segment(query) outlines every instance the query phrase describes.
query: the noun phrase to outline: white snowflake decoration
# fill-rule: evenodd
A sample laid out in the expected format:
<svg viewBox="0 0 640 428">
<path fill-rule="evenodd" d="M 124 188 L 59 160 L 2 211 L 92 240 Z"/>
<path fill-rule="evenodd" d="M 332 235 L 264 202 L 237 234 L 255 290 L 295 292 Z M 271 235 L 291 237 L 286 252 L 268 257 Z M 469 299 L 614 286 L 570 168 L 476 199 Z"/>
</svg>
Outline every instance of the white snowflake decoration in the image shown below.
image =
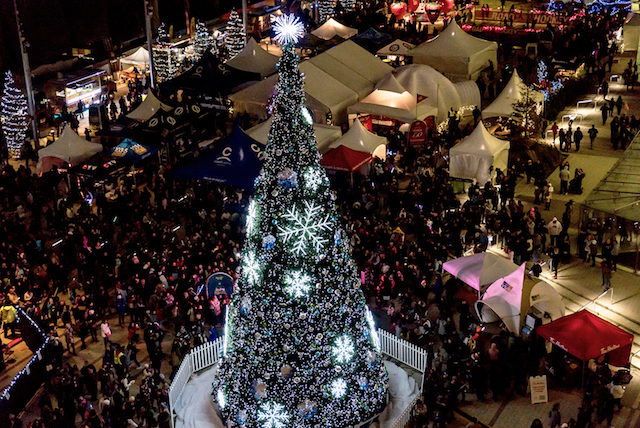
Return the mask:
<svg viewBox="0 0 640 428">
<path fill-rule="evenodd" d="M 331 385 L 331 391 L 334 397 L 336 398 L 340 398 L 345 395 L 347 387 L 347 385 L 344 379 L 340 378 L 338 378 L 333 381 Z"/>
<path fill-rule="evenodd" d="M 311 167 L 306 170 L 304 174 L 304 178 L 306 185 L 306 187 L 315 192 L 319 186 L 323 184 L 324 179 L 323 174 L 320 169 Z"/>
<path fill-rule="evenodd" d="M 254 228 L 255 223 L 256 211 L 256 206 L 255 201 L 252 200 L 249 205 L 248 210 L 248 212 L 246 220 L 246 229 L 247 235 L 251 234 Z"/>
<path fill-rule="evenodd" d="M 220 388 L 217 392 L 217 400 L 218 404 L 221 409 L 225 409 L 224 408 L 226 404 L 226 400 L 223 392 Z"/>
<path fill-rule="evenodd" d="M 263 423 L 262 428 L 283 428 L 290 416 L 284 411 L 284 406 L 280 404 L 276 403 L 265 403 L 257 413 L 258 422 L 259 421 Z"/>
<path fill-rule="evenodd" d="M 381 348 L 380 344 L 380 340 L 376 329 L 374 320 L 371 312 L 367 307 L 366 312 L 366 319 L 368 323 L 371 337 L 372 338 L 375 349 L 379 352 Z"/>
<path fill-rule="evenodd" d="M 348 361 L 352 358 L 354 351 L 354 347 L 351 339 L 345 335 L 337 339 L 332 351 L 334 356 L 339 363 L 344 363 Z"/>
<path fill-rule="evenodd" d="M 259 281 L 260 271 L 260 266 L 253 251 L 249 251 L 243 261 L 243 272 L 246 278 L 247 282 L 253 286 L 257 285 Z"/>
<path fill-rule="evenodd" d="M 312 278 L 304 272 L 299 270 L 295 271 L 291 271 L 285 276 L 284 281 L 287 286 L 285 289 L 292 297 L 297 298 L 307 295 L 311 287 Z"/>
<path fill-rule="evenodd" d="M 323 217 L 322 206 L 314 204 L 305 200 L 304 202 L 305 206 L 304 213 L 300 213 L 295 205 L 287 210 L 287 213 L 283 215 L 283 218 L 290 221 L 289 227 L 285 227 L 277 226 L 280 231 L 279 236 L 283 237 L 286 242 L 293 238 L 294 242 L 292 250 L 296 255 L 305 255 L 309 246 L 313 246 L 316 251 L 320 251 L 328 240 L 318 233 L 322 231 L 331 229 L 332 223 L 328 214 Z"/>
<path fill-rule="evenodd" d="M 300 20 L 292 14 L 284 15 L 277 19 L 273 26 L 276 41 L 283 45 L 290 43 L 296 43 L 304 34 L 304 26 Z"/>
</svg>

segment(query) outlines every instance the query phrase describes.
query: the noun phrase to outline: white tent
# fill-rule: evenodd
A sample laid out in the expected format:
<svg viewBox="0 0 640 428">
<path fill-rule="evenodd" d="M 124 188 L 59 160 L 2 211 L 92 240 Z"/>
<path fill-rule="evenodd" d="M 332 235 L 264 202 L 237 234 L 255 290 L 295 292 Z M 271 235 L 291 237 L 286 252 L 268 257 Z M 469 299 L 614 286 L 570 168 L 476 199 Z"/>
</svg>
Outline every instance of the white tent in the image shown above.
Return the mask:
<svg viewBox="0 0 640 428">
<path fill-rule="evenodd" d="M 443 269 L 463 282 L 479 292 L 483 289 L 497 280 L 514 272 L 519 267 L 505 258 L 489 252 L 483 252 L 469 256 L 461 257 L 448 261 L 443 264 Z"/>
<path fill-rule="evenodd" d="M 346 133 L 340 138 L 329 145 L 326 151 L 340 146 L 344 146 L 352 150 L 369 153 L 383 160 L 386 159 L 386 145 L 388 141 L 386 137 L 379 136 L 371 132 L 364 127 L 360 120 L 355 119 L 348 132 Z"/>
<path fill-rule="evenodd" d="M 476 106 L 479 108 L 481 108 L 482 103 L 479 89 L 475 81 L 461 81 L 453 84 L 458 93 L 460 100 L 461 106 Z"/>
<path fill-rule="evenodd" d="M 340 127 L 328 125 L 314 124 L 313 127 L 316 140 L 316 146 L 321 154 L 327 151 L 330 144 L 342 136 L 342 131 Z M 244 132 L 249 136 L 260 143 L 267 145 L 268 140 L 268 135 L 272 122 L 272 116 L 268 119 Z"/>
<path fill-rule="evenodd" d="M 373 83 L 353 69 L 348 65 L 344 64 L 333 57 L 324 53 L 307 60 L 312 64 L 340 82 L 358 94 L 358 98 L 361 99 L 371 93 L 374 87 Z"/>
<path fill-rule="evenodd" d="M 497 66 L 497 43 L 475 37 L 462 30 L 454 20 L 436 37 L 409 51 L 408 55 L 413 57 L 413 63 L 427 64 L 444 74 L 453 81 L 470 80 L 475 80 L 480 72 L 489 65 L 489 61 L 493 62 L 494 66 Z"/>
<path fill-rule="evenodd" d="M 439 72 L 430 66 L 421 64 L 412 64 L 396 68 L 387 78 L 391 75 L 396 79 L 398 83 L 414 96 L 426 96 L 426 103 L 437 108 L 437 124 L 447 119 L 447 112 L 452 108 L 457 111 L 462 105 L 459 94 L 452 82 Z M 383 82 L 381 81 L 377 87 L 379 88 Z"/>
<path fill-rule="evenodd" d="M 391 66 L 378 58 L 351 40 L 347 40 L 321 54 L 331 56 L 352 69 L 364 77 L 375 85 L 386 75 L 394 69 Z"/>
<path fill-rule="evenodd" d="M 518 336 L 520 335 L 521 315 L 525 270 L 525 262 L 517 270 L 506 276 L 498 279 L 489 286 L 482 299 L 475 302 L 475 308 L 478 315 L 482 322 L 487 323 L 502 321 L 508 330 Z"/>
<path fill-rule="evenodd" d="M 348 107 L 350 118 L 354 115 L 374 115 L 394 119 L 407 123 L 411 123 L 417 120 L 423 120 L 430 116 L 436 116 L 438 112 L 437 108 L 431 105 L 427 100 L 417 103 L 416 97 L 407 91 L 401 93 L 381 89 L 377 89 L 361 101 Z"/>
<path fill-rule="evenodd" d="M 141 47 L 132 54 L 120 59 L 121 70 L 133 66 L 149 66 L 149 52 L 143 47 Z"/>
<path fill-rule="evenodd" d="M 540 318 L 549 322 L 558 319 L 565 315 L 565 306 L 560 295 L 558 293 L 553 286 L 543 281 L 541 281 L 533 286 L 530 296 L 530 304 L 533 314 Z"/>
<path fill-rule="evenodd" d="M 348 27 L 336 21 L 332 17 L 321 26 L 315 30 L 310 33 L 315 36 L 325 40 L 329 40 L 336 36 L 342 37 L 343 39 L 347 39 L 354 36 L 358 34 L 357 29 Z"/>
<path fill-rule="evenodd" d="M 377 51 L 376 55 L 383 56 L 392 56 L 390 55 L 399 56 L 405 56 L 409 51 L 415 47 L 413 44 L 403 41 L 400 39 L 396 39 L 396 40 Z"/>
<path fill-rule="evenodd" d="M 525 96 L 523 92 L 527 90 L 528 88 L 519 76 L 516 69 L 514 69 L 512 76 L 505 87 L 494 101 L 482 111 L 482 118 L 484 119 L 494 117 L 510 117 L 514 111 L 513 104 L 524 99 Z M 529 97 L 538 103 L 542 103 L 544 100 L 544 94 L 540 92 L 529 89 L 529 93 Z"/>
<path fill-rule="evenodd" d="M 128 118 L 141 121 L 145 121 L 148 120 L 156 114 L 159 110 L 170 111 L 172 107 L 159 101 L 153 93 L 149 91 L 147 95 L 140 105 L 137 108 L 127 115 Z"/>
<path fill-rule="evenodd" d="M 623 25 L 623 33 L 624 51 L 637 51 L 638 49 L 640 38 L 640 13 L 629 13 Z"/>
<path fill-rule="evenodd" d="M 276 72 L 276 64 L 279 60 L 279 57 L 264 50 L 256 40 L 250 37 L 242 51 L 227 62 L 227 65 L 243 71 L 259 73 L 262 78 L 272 75 Z"/>
<path fill-rule="evenodd" d="M 452 177 L 467 179 L 476 179 L 479 184 L 483 185 L 490 179 L 490 167 L 499 168 L 503 171 L 507 170 L 510 142 L 496 138 L 489 133 L 482 122 L 479 122 L 474 131 L 467 137 L 450 149 L 450 159 L 449 172 Z"/>
<path fill-rule="evenodd" d="M 40 166 L 44 157 L 50 157 L 59 159 L 72 166 L 78 165 L 104 149 L 101 144 L 91 142 L 80 136 L 73 131 L 70 126 L 66 126 L 58 139 L 50 145 L 38 151 L 39 163 Z"/>
</svg>

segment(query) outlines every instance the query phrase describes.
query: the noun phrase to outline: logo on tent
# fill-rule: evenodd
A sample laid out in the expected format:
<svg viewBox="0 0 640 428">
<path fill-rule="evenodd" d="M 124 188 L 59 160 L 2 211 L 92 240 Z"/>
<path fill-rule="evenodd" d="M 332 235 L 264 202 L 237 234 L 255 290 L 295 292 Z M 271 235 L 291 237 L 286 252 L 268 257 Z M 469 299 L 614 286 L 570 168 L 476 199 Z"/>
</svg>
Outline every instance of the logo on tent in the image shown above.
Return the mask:
<svg viewBox="0 0 640 428">
<path fill-rule="evenodd" d="M 503 284 L 501 286 L 505 291 L 510 292 L 513 290 L 513 286 L 512 286 L 508 283 L 505 281 L 503 281 Z"/>
<path fill-rule="evenodd" d="M 600 349 L 601 354 L 604 354 L 612 351 L 621 347 L 619 346 L 621 345 L 617 344 L 615 345 L 610 345 L 605 348 L 604 347 Z"/>
</svg>

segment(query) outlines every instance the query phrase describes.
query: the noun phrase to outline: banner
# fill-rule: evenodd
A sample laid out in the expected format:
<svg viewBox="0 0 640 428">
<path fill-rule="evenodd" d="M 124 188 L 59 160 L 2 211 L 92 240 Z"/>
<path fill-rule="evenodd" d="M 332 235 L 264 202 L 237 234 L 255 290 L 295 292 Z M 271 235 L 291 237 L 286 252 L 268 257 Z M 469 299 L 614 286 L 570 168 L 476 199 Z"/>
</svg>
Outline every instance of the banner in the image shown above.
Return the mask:
<svg viewBox="0 0 640 428">
<path fill-rule="evenodd" d="M 425 122 L 421 121 L 416 121 L 411 124 L 408 135 L 408 142 L 414 147 L 420 148 L 424 146 L 426 142 L 427 136 L 427 126 Z"/>
<path fill-rule="evenodd" d="M 512 17 L 514 24 L 532 23 L 534 19 L 537 25 L 543 25 L 550 24 L 555 27 L 556 26 L 564 23 L 564 19 L 555 14 L 545 13 L 547 12 L 534 13 L 523 12 L 518 10 L 512 12 L 507 11 L 488 10 L 484 9 L 476 13 L 476 23 L 491 21 L 496 22 L 502 25 L 505 20 L 510 23 Z"/>
</svg>

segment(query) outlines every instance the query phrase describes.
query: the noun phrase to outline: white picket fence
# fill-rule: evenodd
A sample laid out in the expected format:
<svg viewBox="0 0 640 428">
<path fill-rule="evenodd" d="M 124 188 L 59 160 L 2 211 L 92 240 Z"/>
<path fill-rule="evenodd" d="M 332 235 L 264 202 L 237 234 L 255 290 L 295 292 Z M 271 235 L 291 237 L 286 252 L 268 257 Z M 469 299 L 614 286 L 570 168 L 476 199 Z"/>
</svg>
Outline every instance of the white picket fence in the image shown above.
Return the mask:
<svg viewBox="0 0 640 428">
<path fill-rule="evenodd" d="M 193 374 L 216 364 L 222 356 L 224 339 L 220 338 L 215 341 L 198 346 L 185 356 L 169 388 L 169 404 L 172 427 L 175 427 L 175 407 L 188 381 Z M 378 329 L 382 353 L 408 366 L 424 375 L 427 361 L 427 352 L 420 348 L 381 329 Z M 396 422 L 392 428 L 403 428 L 410 419 L 419 396 L 414 399 Z"/>
</svg>

